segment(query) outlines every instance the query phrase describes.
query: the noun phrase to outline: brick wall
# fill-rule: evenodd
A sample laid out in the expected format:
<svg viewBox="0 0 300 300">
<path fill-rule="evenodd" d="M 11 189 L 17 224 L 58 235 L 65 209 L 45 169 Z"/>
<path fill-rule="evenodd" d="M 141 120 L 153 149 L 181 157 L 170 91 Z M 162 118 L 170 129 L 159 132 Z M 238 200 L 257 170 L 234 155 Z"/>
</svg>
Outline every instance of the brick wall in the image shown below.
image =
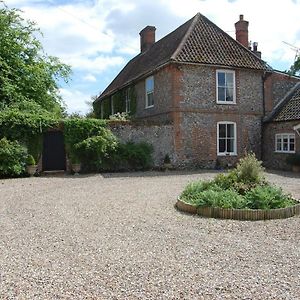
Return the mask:
<svg viewBox="0 0 300 300">
<path fill-rule="evenodd" d="M 288 122 L 276 122 L 268 123 L 264 125 L 263 138 L 263 157 L 264 165 L 268 168 L 275 169 L 290 170 L 292 166 L 286 164 L 285 160 L 289 153 L 279 153 L 275 152 L 275 135 L 282 133 L 288 133 L 295 134 L 296 142 L 296 152 L 300 154 L 300 137 L 293 129 L 294 126 L 299 125 L 300 121 L 290 121 Z"/>
</svg>

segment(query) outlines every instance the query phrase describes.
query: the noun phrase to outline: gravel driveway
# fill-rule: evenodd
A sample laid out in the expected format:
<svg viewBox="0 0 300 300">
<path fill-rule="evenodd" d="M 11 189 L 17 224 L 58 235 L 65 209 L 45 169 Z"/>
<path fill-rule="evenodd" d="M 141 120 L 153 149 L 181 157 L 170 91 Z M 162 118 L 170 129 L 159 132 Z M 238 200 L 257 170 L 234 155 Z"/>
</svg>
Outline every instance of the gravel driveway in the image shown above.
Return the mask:
<svg viewBox="0 0 300 300">
<path fill-rule="evenodd" d="M 183 214 L 173 208 L 176 198 L 188 182 L 201 178 L 211 178 L 215 172 L 181 173 L 150 173 L 145 173 L 31 178 L 0 181 L 0 299 L 275 299 L 300 299 L 300 216 L 282 220 L 260 221 L 253 222 L 209 219 Z M 300 199 L 300 178 L 288 173 L 269 173 L 268 178 L 284 187 Z"/>
</svg>

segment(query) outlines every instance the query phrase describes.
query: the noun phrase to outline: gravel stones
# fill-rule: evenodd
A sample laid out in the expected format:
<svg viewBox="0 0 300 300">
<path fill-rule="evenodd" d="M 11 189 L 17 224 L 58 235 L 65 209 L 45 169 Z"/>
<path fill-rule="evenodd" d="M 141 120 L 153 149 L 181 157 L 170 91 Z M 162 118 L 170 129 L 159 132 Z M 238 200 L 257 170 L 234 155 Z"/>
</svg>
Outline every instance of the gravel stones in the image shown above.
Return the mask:
<svg viewBox="0 0 300 300">
<path fill-rule="evenodd" d="M 215 172 L 169 172 L 163 173 L 148 172 L 142 173 L 105 174 L 101 175 L 30 178 L 0 181 L 0 299 L 300 299 L 300 217 L 294 217 L 290 219 L 252 222 L 227 220 L 207 219 L 182 213 L 173 208 L 177 197 L 188 182 L 202 178 L 208 179 L 214 176 Z M 277 173 L 267 174 L 270 180 L 282 185 L 296 197 L 300 198 L 299 177 Z"/>
</svg>

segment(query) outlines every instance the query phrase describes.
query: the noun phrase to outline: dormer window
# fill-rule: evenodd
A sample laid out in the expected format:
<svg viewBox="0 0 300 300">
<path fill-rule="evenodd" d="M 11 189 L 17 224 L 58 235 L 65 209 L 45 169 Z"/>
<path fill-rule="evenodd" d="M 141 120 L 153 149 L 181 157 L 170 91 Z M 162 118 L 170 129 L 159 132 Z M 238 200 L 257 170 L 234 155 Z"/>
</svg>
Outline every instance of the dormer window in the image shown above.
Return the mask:
<svg viewBox="0 0 300 300">
<path fill-rule="evenodd" d="M 217 103 L 220 104 L 234 104 L 236 103 L 235 82 L 235 73 L 234 71 L 226 70 L 217 70 L 216 75 L 216 87 Z"/>
<path fill-rule="evenodd" d="M 145 82 L 146 98 L 146 108 L 150 108 L 154 106 L 154 78 L 155 77 L 151 76 L 147 78 Z"/>
</svg>

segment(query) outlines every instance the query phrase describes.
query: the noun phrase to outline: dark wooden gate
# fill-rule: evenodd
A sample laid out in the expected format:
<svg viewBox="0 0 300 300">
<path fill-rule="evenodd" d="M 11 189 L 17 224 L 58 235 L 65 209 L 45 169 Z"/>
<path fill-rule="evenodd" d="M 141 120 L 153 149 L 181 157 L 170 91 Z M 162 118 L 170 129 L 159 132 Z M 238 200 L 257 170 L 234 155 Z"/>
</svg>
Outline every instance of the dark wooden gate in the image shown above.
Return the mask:
<svg viewBox="0 0 300 300">
<path fill-rule="evenodd" d="M 51 131 L 44 134 L 43 145 L 43 154 L 42 159 L 43 167 L 43 171 L 66 170 L 66 157 L 64 143 L 64 137 L 62 132 L 60 131 Z"/>
</svg>

